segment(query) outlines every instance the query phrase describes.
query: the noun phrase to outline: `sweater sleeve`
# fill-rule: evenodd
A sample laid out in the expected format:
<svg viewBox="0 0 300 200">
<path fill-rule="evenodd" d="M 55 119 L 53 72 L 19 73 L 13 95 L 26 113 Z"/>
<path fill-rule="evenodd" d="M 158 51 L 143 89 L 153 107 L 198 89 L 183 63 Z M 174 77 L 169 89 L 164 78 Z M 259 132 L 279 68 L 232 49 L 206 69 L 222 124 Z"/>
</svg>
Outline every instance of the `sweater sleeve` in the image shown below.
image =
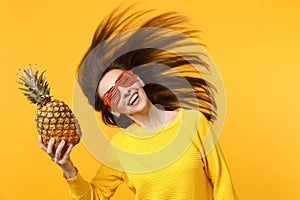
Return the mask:
<svg viewBox="0 0 300 200">
<path fill-rule="evenodd" d="M 83 179 L 79 172 L 74 178 L 70 178 L 66 180 L 69 186 L 69 192 L 71 196 L 72 199 L 77 200 L 109 200 L 113 195 L 118 187 L 123 181 L 123 172 L 113 169 L 105 165 L 101 165 L 93 179 L 92 179 L 90 183 Z"/>
<path fill-rule="evenodd" d="M 237 195 L 234 188 L 229 170 L 217 139 L 213 133 L 209 128 L 210 124 L 202 113 L 200 116 L 200 123 L 198 127 L 198 134 L 201 138 L 200 140 L 202 144 L 202 150 L 201 154 L 202 156 L 202 160 L 204 163 L 205 167 L 204 169 L 208 178 L 211 182 L 213 187 L 213 194 L 214 200 L 238 200 Z"/>
</svg>

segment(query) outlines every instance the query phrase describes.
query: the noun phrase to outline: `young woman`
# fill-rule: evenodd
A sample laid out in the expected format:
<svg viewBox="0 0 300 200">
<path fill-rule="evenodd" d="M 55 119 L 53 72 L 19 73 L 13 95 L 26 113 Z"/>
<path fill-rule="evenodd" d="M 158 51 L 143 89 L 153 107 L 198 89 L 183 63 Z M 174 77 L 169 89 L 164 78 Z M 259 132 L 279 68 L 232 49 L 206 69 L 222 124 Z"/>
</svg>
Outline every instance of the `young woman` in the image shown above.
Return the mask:
<svg viewBox="0 0 300 200">
<path fill-rule="evenodd" d="M 200 68 L 209 70 L 209 65 L 200 57 L 204 54 L 195 50 L 196 43 L 188 39 L 195 37 L 196 31 L 186 27 L 186 19 L 177 13 L 165 13 L 148 19 L 144 17 L 151 11 L 140 11 L 127 15 L 127 10 L 123 11 L 115 10 L 102 21 L 95 33 L 92 44 L 80 65 L 78 71 L 78 81 L 89 102 L 96 110 L 101 112 L 103 122 L 108 125 L 120 127 L 120 133 L 115 135 L 107 152 L 106 158 L 91 182 L 85 181 L 70 159 L 71 146 L 64 155 L 60 155 L 65 142 L 61 142 L 57 150 L 53 153 L 53 139 L 46 148 L 39 138 L 40 145 L 62 169 L 69 185 L 71 195 L 73 199 L 110 199 L 120 184 L 124 182 L 135 194 L 137 199 L 172 199 L 176 200 L 191 199 L 199 200 L 218 199 L 237 199 L 226 163 L 216 140 L 209 127 L 218 116 L 214 96 L 215 87 L 203 79 Z"/>
</svg>

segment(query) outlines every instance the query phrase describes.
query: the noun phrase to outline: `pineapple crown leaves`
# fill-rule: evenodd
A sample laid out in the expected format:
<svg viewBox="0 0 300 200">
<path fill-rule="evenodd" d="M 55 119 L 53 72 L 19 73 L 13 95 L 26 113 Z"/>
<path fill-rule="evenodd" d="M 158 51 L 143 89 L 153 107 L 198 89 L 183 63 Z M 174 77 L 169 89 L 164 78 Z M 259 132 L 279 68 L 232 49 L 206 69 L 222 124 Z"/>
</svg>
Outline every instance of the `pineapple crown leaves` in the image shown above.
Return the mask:
<svg viewBox="0 0 300 200">
<path fill-rule="evenodd" d="M 45 78 L 43 74 L 47 71 L 44 71 L 39 74 L 39 71 L 36 70 L 36 64 L 33 70 L 32 69 L 31 65 L 29 63 L 28 69 L 25 69 L 21 68 L 18 70 L 22 73 L 21 74 L 17 74 L 19 78 L 21 81 L 16 83 L 24 86 L 19 88 L 27 98 L 30 102 L 39 105 L 44 105 L 50 101 L 51 101 L 50 90 L 48 83 Z"/>
</svg>

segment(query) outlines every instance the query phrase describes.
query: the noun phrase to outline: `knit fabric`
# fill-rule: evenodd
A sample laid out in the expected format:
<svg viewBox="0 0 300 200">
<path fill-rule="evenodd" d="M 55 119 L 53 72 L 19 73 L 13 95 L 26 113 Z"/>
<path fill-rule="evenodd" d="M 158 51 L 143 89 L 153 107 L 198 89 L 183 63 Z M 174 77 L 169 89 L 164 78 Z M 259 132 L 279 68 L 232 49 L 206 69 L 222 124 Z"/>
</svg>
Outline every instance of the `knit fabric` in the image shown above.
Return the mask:
<svg viewBox="0 0 300 200">
<path fill-rule="evenodd" d="M 114 137 L 112 141 L 112 147 L 109 152 L 105 163 L 100 166 L 95 176 L 90 183 L 84 180 L 79 172 L 75 178 L 67 179 L 69 186 L 71 196 L 73 199 L 102 200 L 110 199 L 113 195 L 120 184 L 125 183 L 135 194 L 137 200 L 209 200 L 213 199 L 218 200 L 235 200 L 237 198 L 225 160 L 220 148 L 213 135 L 209 130 L 209 123 L 201 112 L 190 110 L 179 109 L 177 117 L 171 122 L 162 128 L 158 129 L 145 130 L 134 124 L 123 130 Z"/>
</svg>

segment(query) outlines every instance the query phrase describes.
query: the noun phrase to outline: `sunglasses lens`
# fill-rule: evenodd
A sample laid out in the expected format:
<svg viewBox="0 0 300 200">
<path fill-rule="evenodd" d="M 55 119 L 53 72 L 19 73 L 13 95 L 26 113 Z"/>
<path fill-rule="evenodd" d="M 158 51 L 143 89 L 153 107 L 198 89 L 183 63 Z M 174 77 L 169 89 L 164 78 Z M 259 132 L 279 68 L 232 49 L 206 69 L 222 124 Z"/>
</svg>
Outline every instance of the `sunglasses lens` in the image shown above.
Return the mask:
<svg viewBox="0 0 300 200">
<path fill-rule="evenodd" d="M 106 105 L 113 106 L 113 105 L 117 105 L 120 99 L 120 95 L 118 89 L 117 89 L 114 87 L 113 87 L 106 93 L 105 94 L 103 98 L 105 106 Z"/>
<path fill-rule="evenodd" d="M 111 104 L 113 105 L 117 105 L 120 99 L 120 95 L 119 94 L 118 89 L 114 89 L 116 90 L 113 90 L 111 98 Z"/>
<path fill-rule="evenodd" d="M 136 77 L 132 71 L 124 71 L 116 82 L 117 82 L 118 85 L 122 87 L 129 87 L 135 83 L 136 81 Z"/>
</svg>

